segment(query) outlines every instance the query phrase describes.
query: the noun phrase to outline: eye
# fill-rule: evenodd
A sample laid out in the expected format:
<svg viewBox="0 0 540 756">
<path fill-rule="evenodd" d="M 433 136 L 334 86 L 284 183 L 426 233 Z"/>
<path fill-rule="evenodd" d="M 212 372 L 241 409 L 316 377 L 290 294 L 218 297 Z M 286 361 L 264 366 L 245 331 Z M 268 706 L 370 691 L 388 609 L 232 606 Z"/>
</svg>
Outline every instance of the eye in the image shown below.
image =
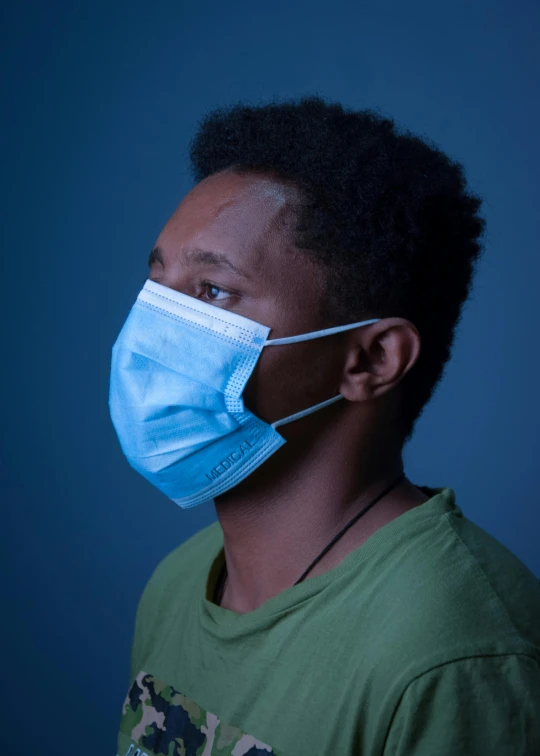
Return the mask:
<svg viewBox="0 0 540 756">
<path fill-rule="evenodd" d="M 208 282 L 202 282 L 202 285 L 206 292 L 207 297 L 212 301 L 219 301 L 227 298 L 231 296 L 231 292 L 214 285 Z"/>
</svg>

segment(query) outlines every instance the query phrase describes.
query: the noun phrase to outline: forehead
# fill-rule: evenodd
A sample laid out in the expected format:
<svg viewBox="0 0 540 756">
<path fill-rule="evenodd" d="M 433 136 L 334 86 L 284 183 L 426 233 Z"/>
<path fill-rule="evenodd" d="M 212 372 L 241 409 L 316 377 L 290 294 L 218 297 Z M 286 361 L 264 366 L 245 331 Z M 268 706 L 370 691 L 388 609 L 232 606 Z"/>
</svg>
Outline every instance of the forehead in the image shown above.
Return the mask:
<svg viewBox="0 0 540 756">
<path fill-rule="evenodd" d="M 299 196 L 299 191 L 290 183 L 269 174 L 254 172 L 238 172 L 233 169 L 229 169 L 209 176 L 198 184 L 186 195 L 179 208 L 186 207 L 204 209 L 217 216 L 226 215 L 232 211 L 237 211 L 241 208 L 249 209 L 265 215 L 270 215 L 277 212 Z"/>
<path fill-rule="evenodd" d="M 228 171 L 213 175 L 198 184 L 186 195 L 165 226 L 155 244 L 163 250 L 163 261 L 166 283 L 180 290 L 191 275 L 211 275 L 214 283 L 241 291 L 240 301 L 234 305 L 236 311 L 261 323 L 269 324 L 283 335 L 322 328 L 327 324 L 320 315 L 325 273 L 307 250 L 298 249 L 294 243 L 293 231 L 302 197 L 297 187 L 266 175 L 240 174 Z M 214 253 L 242 271 L 244 277 L 214 276 L 215 268 L 203 266 L 211 261 L 208 256 L 194 260 L 189 250 L 205 250 Z"/>
<path fill-rule="evenodd" d="M 199 247 L 246 258 L 253 264 L 272 253 L 276 254 L 292 246 L 291 227 L 295 217 L 300 193 L 294 186 L 265 174 L 240 174 L 229 170 L 209 177 L 198 184 L 184 197 L 165 226 L 158 239 L 159 244 L 169 250 L 181 253 L 182 247 Z"/>
</svg>

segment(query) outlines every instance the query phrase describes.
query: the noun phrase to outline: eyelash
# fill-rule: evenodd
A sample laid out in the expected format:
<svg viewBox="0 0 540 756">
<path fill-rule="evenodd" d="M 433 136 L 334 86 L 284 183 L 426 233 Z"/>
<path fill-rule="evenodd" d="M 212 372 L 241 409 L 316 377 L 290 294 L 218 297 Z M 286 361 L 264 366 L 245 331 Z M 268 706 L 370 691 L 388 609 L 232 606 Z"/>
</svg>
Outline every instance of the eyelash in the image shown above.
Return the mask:
<svg viewBox="0 0 540 756">
<path fill-rule="evenodd" d="M 229 295 L 220 299 L 211 297 L 207 295 L 208 300 L 212 302 L 219 301 L 223 301 L 230 297 L 237 296 L 234 292 L 223 288 L 205 280 L 199 280 L 197 283 L 198 287 L 208 290 L 209 288 L 216 289 L 220 292 Z M 148 277 L 149 280 L 156 280 L 159 284 L 159 279 L 154 279 L 149 276 Z"/>
<path fill-rule="evenodd" d="M 205 289 L 217 289 L 219 292 L 227 294 L 229 296 L 233 296 L 233 293 L 230 291 L 206 281 L 200 281 L 200 286 Z M 211 301 L 222 301 L 228 297 L 220 298 L 222 299 L 209 297 L 207 298 Z"/>
</svg>

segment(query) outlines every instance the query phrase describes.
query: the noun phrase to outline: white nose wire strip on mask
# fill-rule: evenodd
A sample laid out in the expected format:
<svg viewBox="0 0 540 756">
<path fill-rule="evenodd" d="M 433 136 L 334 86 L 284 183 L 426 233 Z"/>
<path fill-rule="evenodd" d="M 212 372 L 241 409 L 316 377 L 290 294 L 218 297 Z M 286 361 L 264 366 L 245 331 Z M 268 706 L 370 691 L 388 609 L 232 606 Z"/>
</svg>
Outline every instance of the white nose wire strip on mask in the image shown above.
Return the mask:
<svg viewBox="0 0 540 756">
<path fill-rule="evenodd" d="M 353 329 L 362 326 L 378 322 L 381 318 L 377 318 L 357 323 L 345 325 L 299 335 L 270 340 L 265 340 L 264 346 L 296 343 L 301 341 L 305 341 Z M 340 394 L 316 405 L 270 424 L 272 428 L 276 429 L 278 427 L 308 415 L 343 398 L 344 397 Z"/>
</svg>

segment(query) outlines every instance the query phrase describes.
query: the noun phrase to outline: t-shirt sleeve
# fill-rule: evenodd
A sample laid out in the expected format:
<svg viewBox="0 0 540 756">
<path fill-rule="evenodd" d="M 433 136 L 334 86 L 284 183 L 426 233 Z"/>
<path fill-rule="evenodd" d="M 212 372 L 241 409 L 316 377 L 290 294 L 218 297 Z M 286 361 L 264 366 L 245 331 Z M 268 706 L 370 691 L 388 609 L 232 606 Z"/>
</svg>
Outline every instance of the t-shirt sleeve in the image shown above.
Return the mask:
<svg viewBox="0 0 540 756">
<path fill-rule="evenodd" d="M 473 657 L 453 661 L 424 673 L 408 685 L 394 714 L 383 752 L 384 756 L 478 756 L 537 756 L 540 752 L 540 664 L 533 658 L 524 654 Z"/>
</svg>

